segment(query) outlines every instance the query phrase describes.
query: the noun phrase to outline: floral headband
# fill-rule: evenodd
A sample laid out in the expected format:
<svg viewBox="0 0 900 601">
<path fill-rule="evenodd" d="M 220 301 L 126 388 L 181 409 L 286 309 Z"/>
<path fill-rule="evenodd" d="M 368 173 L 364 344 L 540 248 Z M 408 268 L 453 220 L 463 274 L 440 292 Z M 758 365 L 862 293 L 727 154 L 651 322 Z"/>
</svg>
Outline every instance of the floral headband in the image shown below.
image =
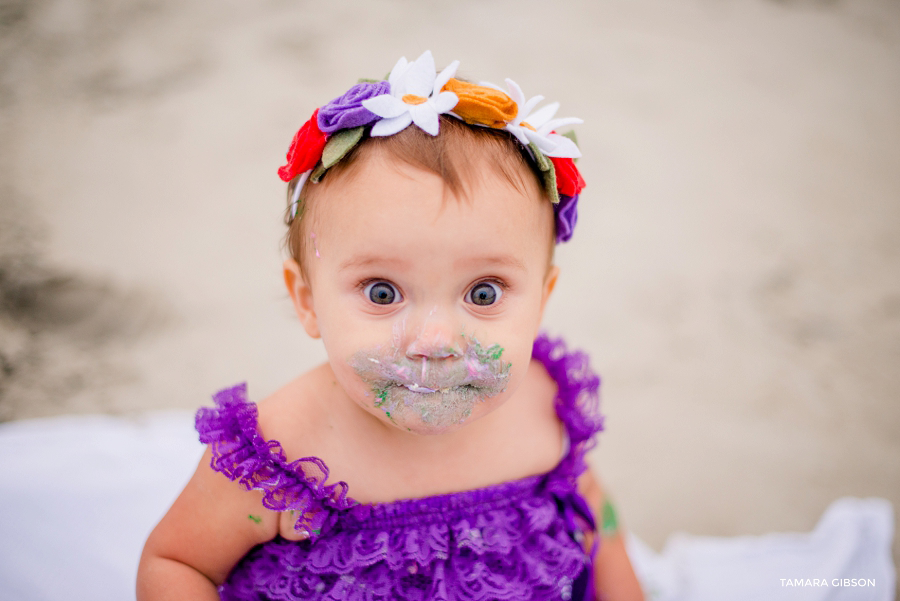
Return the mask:
<svg viewBox="0 0 900 601">
<path fill-rule="evenodd" d="M 386 80 L 361 80 L 344 94 L 315 111 L 294 137 L 287 155 L 287 163 L 277 171 L 281 179 L 288 182 L 299 176 L 291 200 L 291 218 L 295 217 L 302 189 L 307 181 L 317 183 L 325 173 L 362 140 L 367 129 L 372 137 L 393 135 L 413 124 L 434 137 L 439 133 L 439 115 L 446 114 L 462 120 L 469 124 L 508 131 L 530 152 L 542 175 L 545 189 L 553 204 L 556 223 L 556 242 L 565 242 L 571 238 L 577 218 L 577 200 L 585 184 L 573 160 L 581 156 L 572 134 L 560 135 L 555 130 L 560 127 L 584 122 L 577 118 L 554 118 L 560 103 L 552 103 L 535 110 L 544 97 L 539 95 L 526 100 L 521 88 L 512 80 L 506 79 L 508 93 L 490 82 L 477 85 L 453 78 L 460 62 L 456 60 L 437 75 L 431 51 L 426 51 L 413 63 L 401 57 Z"/>
</svg>

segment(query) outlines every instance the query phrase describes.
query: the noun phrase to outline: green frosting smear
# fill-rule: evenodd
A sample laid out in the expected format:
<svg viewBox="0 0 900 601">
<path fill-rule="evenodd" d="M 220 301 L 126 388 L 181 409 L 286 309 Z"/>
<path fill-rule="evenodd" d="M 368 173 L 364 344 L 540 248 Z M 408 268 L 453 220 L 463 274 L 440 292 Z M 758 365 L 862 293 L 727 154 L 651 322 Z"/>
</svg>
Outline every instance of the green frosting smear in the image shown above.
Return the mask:
<svg viewBox="0 0 900 601">
<path fill-rule="evenodd" d="M 614 537 L 618 532 L 618 519 L 616 511 L 614 507 L 608 499 L 604 499 L 601 511 L 601 526 L 603 537 Z"/>
</svg>

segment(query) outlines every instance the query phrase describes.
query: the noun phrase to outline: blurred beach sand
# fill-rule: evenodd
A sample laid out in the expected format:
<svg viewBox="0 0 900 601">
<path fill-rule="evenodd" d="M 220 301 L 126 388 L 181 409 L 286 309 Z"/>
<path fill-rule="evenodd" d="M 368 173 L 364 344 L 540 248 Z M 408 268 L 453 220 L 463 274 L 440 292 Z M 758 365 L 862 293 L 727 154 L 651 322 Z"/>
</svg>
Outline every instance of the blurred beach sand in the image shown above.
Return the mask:
<svg viewBox="0 0 900 601">
<path fill-rule="evenodd" d="M 196 408 L 218 389 L 247 379 L 253 398 L 261 398 L 325 357 L 319 343 L 307 339 L 292 313 L 281 283 L 284 187 L 275 174 L 293 133 L 317 106 L 346 90 L 359 77 L 382 77 L 402 54 L 412 59 L 431 48 L 440 66 L 459 58 L 463 76 L 498 82 L 511 76 L 530 94 L 562 102 L 561 114 L 585 118 L 578 130 L 585 179 L 577 235 L 556 254 L 563 273 L 546 314 L 546 329 L 589 351 L 604 378 L 603 401 L 608 424 L 593 459 L 630 528 L 657 548 L 672 531 L 727 535 L 810 529 L 827 505 L 839 496 L 882 496 L 900 508 L 900 45 L 900 4 L 889 2 L 713 0 L 578 2 L 235 2 L 2 0 L 0 15 L 0 419 L 90 412 L 129 414 L 156 408 Z"/>
</svg>

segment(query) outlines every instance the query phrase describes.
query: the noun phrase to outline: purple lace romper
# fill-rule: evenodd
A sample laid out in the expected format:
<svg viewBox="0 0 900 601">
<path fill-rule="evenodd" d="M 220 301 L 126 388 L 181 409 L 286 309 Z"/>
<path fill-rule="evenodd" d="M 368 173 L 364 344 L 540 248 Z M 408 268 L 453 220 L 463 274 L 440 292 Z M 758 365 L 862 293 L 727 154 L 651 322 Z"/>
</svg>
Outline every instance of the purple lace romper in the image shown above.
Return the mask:
<svg viewBox="0 0 900 601">
<path fill-rule="evenodd" d="M 598 397 L 599 378 L 591 371 L 586 354 L 567 351 L 563 342 L 542 336 L 534 342 L 533 357 L 541 361 L 559 387 L 554 406 L 570 440 L 565 455 L 551 472 L 474 490 L 386 503 L 360 504 L 349 497 L 346 483 L 327 484 L 328 470 L 323 461 L 312 456 L 288 463 L 278 441 L 262 439 L 257 428 L 257 406 L 247 400 L 245 383 L 215 394 L 216 409 L 200 408 L 195 422 L 201 441 L 212 446 L 212 468 L 246 487 L 264 491 L 263 506 L 276 511 L 294 510 L 299 517 L 296 527 L 309 533 L 307 541 L 288 541 L 279 536 L 250 550 L 233 569 L 219 591 L 223 600 L 280 600 L 313 599 L 374 601 L 413 600 L 593 600 L 592 552 L 583 551 L 583 532 L 594 527 L 592 512 L 576 489 L 576 478 L 586 469 L 585 454 L 594 444 L 594 435 L 602 429 Z"/>
</svg>

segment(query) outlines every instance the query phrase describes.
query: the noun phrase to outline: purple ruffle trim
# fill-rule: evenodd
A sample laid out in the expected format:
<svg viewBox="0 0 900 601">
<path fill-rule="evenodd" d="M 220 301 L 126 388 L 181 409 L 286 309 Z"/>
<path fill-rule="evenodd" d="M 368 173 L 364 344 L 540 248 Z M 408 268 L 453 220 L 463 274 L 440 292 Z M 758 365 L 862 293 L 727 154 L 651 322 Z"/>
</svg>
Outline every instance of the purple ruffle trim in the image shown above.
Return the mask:
<svg viewBox="0 0 900 601">
<path fill-rule="evenodd" d="M 213 397 L 217 408 L 200 408 L 195 419 L 195 426 L 200 435 L 200 441 L 211 446 L 212 453 L 211 468 L 238 482 L 247 490 L 256 489 L 264 492 L 263 504 L 266 508 L 277 511 L 296 510 L 300 516 L 295 526 L 297 530 L 305 530 L 315 536 L 323 529 L 330 515 L 330 509 L 347 510 L 356 503 L 347 497 L 347 485 L 343 482 L 326 485 L 329 472 L 324 462 L 315 456 L 288 462 L 278 441 L 262 439 L 257 426 L 257 407 L 247 399 L 247 385 L 244 383 L 221 391 Z"/>
<path fill-rule="evenodd" d="M 356 84 L 340 97 L 334 99 L 319 109 L 317 123 L 321 131 L 327 133 L 366 125 L 381 118 L 361 105 L 364 100 L 377 96 L 390 93 L 390 84 L 386 81 L 379 82 L 365 82 Z"/>
<path fill-rule="evenodd" d="M 561 193 L 559 203 L 554 205 L 554 211 L 556 226 L 556 244 L 569 241 L 574 233 L 574 228 L 577 222 L 577 206 L 579 195 L 570 196 Z"/>
<path fill-rule="evenodd" d="M 581 445 L 579 454 L 575 449 L 571 449 L 567 456 L 582 454 L 595 445 L 594 435 L 603 430 L 603 418 L 600 413 L 599 400 L 600 377 L 593 371 L 588 354 L 581 351 L 569 351 L 563 339 L 552 339 L 542 334 L 534 341 L 532 357 L 541 362 L 558 387 L 555 403 L 557 413 L 560 419 L 565 425 L 573 446 Z"/>
<path fill-rule="evenodd" d="M 542 362 L 559 387 L 555 407 L 571 441 L 567 454 L 551 472 L 475 490 L 381 504 L 358 504 L 348 496 L 345 482 L 327 486 L 328 469 L 321 460 L 311 457 L 288 463 L 278 441 L 265 441 L 258 432 L 256 406 L 246 399 L 246 384 L 225 390 L 215 395 L 216 409 L 200 409 L 196 424 L 202 441 L 212 445 L 212 468 L 247 487 L 264 491 L 264 506 L 274 510 L 296 509 L 302 514 L 297 526 L 311 532 L 308 540 L 293 543 L 279 537 L 255 548 L 236 566 L 220 590 L 223 599 L 352 599 L 423 599 L 485 601 L 492 599 L 591 599 L 589 578 L 591 558 L 574 538 L 575 531 L 593 527 L 593 515 L 577 492 L 576 479 L 586 467 L 583 454 L 594 444 L 593 437 L 602 427 L 598 396 L 599 378 L 591 371 L 585 353 L 567 351 L 563 341 L 540 336 L 534 343 L 533 356 Z"/>
<path fill-rule="evenodd" d="M 551 500 L 540 512 L 518 509 L 490 512 L 471 519 L 450 517 L 442 524 L 413 528 L 340 532 L 316 544 L 290 542 L 280 538 L 254 549 L 234 570 L 221 590 L 222 601 L 236 599 L 335 599 L 360 601 L 373 599 L 436 600 L 538 600 L 570 598 L 574 583 L 589 565 L 589 561 L 559 520 L 555 520 L 556 506 Z"/>
</svg>

